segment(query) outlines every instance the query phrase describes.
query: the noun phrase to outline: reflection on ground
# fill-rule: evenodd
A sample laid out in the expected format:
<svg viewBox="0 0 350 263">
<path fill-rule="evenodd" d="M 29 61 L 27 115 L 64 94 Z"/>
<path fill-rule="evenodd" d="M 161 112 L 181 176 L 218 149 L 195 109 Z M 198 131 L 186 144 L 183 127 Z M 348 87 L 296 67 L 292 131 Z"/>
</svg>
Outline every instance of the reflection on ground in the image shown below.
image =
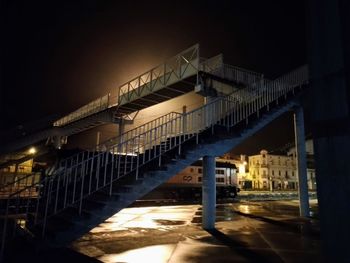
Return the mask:
<svg viewBox="0 0 350 263">
<path fill-rule="evenodd" d="M 277 262 L 297 262 L 309 260 L 317 260 L 319 256 L 319 237 L 318 220 L 310 219 L 302 219 L 298 217 L 298 201 L 280 201 L 246 202 L 240 202 L 217 205 L 216 215 L 217 221 L 215 231 L 205 231 L 200 227 L 202 211 L 200 205 L 192 205 L 140 207 L 127 208 L 110 218 L 72 245 L 75 250 L 104 262 L 215 262 L 252 262 L 256 261 Z M 312 207 L 315 211 L 316 203 L 312 201 Z"/>
<path fill-rule="evenodd" d="M 152 207 L 128 208 L 122 210 L 91 231 L 91 233 L 97 233 L 115 231 L 120 230 L 124 230 L 132 228 L 141 228 L 164 229 L 168 228 L 175 225 L 181 225 L 190 224 L 192 218 L 195 212 L 200 206 L 198 204 L 193 206 L 174 206 Z"/>
<path fill-rule="evenodd" d="M 163 263 L 168 262 L 174 249 L 176 245 L 174 244 L 169 245 L 158 245 L 145 247 L 127 251 L 117 254 L 106 254 L 98 258 L 100 260 L 107 263 L 124 262 L 148 262 L 150 258 L 152 263 Z"/>
</svg>

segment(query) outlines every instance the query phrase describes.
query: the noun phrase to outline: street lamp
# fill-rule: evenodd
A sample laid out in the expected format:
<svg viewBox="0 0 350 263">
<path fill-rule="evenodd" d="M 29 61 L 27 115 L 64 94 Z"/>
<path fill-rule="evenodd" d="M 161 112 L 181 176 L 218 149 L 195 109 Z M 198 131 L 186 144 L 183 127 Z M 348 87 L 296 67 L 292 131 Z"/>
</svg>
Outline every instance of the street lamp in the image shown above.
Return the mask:
<svg viewBox="0 0 350 263">
<path fill-rule="evenodd" d="M 30 153 L 28 154 L 32 154 L 32 155 L 36 153 L 36 149 L 33 147 L 31 147 L 28 152 Z"/>
</svg>

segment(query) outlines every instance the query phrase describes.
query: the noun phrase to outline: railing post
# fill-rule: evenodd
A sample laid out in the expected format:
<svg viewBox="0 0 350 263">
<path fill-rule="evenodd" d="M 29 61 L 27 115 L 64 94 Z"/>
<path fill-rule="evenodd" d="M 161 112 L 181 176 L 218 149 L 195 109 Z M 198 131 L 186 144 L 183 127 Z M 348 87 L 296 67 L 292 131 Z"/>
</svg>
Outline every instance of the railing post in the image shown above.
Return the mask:
<svg viewBox="0 0 350 263">
<path fill-rule="evenodd" d="M 9 203 L 11 199 L 10 195 L 7 200 L 6 207 L 4 223 L 3 228 L 2 238 L 1 247 L 0 258 L 0 262 L 4 261 L 3 260 L 5 249 L 5 245 L 7 229 L 7 224 L 9 213 Z"/>
<path fill-rule="evenodd" d="M 82 207 L 83 195 L 84 191 L 84 187 L 85 171 L 85 161 L 83 157 L 82 167 L 80 168 L 82 169 L 81 172 L 82 179 L 81 180 L 81 189 L 80 194 L 79 211 L 79 216 L 81 213 Z M 83 156 L 84 158 L 84 155 Z"/>
<path fill-rule="evenodd" d="M 113 147 L 112 150 L 112 158 L 111 169 L 110 184 L 109 193 L 110 197 L 112 194 L 113 188 L 112 190 L 113 186 L 113 178 L 116 166 L 115 168 L 115 157 L 116 159 L 115 153 L 116 155 L 115 151 L 115 147 Z"/>
<path fill-rule="evenodd" d="M 49 181 L 48 184 L 48 188 L 47 186 L 48 191 L 47 192 L 45 208 L 43 224 L 42 231 L 42 238 L 44 237 L 45 233 L 48 210 L 49 202 L 51 194 L 51 187 L 52 183 L 51 185 L 52 180 L 46 178 L 46 184 L 48 180 Z"/>
<path fill-rule="evenodd" d="M 59 194 L 59 187 L 60 181 L 59 183 L 60 179 L 60 176 L 57 176 L 56 180 L 57 179 L 56 193 L 55 202 L 54 213 L 56 213 L 57 209 Z"/>
</svg>

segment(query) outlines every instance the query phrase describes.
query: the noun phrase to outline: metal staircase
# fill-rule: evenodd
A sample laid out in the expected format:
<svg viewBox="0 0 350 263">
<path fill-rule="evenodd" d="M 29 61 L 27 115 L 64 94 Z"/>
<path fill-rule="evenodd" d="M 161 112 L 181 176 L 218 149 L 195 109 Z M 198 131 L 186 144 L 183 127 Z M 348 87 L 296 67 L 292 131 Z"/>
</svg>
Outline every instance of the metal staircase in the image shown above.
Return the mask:
<svg viewBox="0 0 350 263">
<path fill-rule="evenodd" d="M 81 152 L 59 162 L 54 172 L 31 186 L 14 193 L 0 205 L 4 215 L 2 222 L 2 252 L 5 246 L 5 241 L 16 233 L 22 233 L 19 223 L 34 236 L 43 238 L 52 244 L 65 245 L 77 238 L 147 193 L 204 155 L 218 156 L 228 151 L 296 104 L 295 100 L 308 82 L 307 66 L 304 66 L 273 81 L 265 80 L 261 75 L 223 64 L 205 77 L 213 76 L 217 82 L 210 83 L 215 90 L 221 79 L 245 86 L 228 95 L 216 98 L 199 108 L 183 114 L 172 112 L 114 138 L 89 151 Z M 35 191 L 39 197 L 28 199 L 22 198 L 24 192 Z M 13 214 L 23 214 L 21 220 L 12 217 Z"/>
</svg>

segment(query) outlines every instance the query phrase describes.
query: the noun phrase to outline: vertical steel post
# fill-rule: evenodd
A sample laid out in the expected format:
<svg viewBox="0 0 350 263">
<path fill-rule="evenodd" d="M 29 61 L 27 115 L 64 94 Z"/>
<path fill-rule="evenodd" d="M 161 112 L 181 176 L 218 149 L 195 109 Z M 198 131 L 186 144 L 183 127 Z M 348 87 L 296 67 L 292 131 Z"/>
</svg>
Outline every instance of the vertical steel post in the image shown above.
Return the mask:
<svg viewBox="0 0 350 263">
<path fill-rule="evenodd" d="M 305 217 L 309 217 L 309 198 L 308 194 L 307 175 L 306 151 L 305 144 L 304 123 L 303 110 L 301 106 L 294 107 L 294 118 L 295 140 L 296 150 L 298 174 L 298 181 L 300 209 L 300 216 Z"/>
</svg>

